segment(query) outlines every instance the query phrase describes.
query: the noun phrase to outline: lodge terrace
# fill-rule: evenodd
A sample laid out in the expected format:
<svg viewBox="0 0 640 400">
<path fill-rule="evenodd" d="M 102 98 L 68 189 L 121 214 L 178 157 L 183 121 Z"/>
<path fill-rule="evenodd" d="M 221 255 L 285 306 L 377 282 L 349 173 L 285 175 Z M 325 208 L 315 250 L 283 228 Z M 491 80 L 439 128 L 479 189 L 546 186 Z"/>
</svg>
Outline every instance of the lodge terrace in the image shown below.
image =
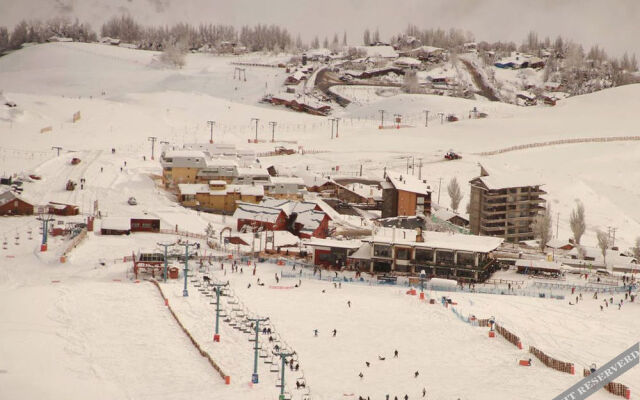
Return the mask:
<svg viewBox="0 0 640 400">
<path fill-rule="evenodd" d="M 476 282 L 481 282 L 487 279 L 497 266 L 495 259 L 491 253 L 503 242 L 502 238 L 434 232 L 420 232 L 419 230 L 410 237 L 411 231 L 389 236 L 377 235 L 367 239 L 363 239 L 364 245 L 369 247 L 369 254 L 365 255 L 360 252 L 355 253 L 354 262 L 361 266 L 368 267 L 368 271 L 372 273 L 380 273 L 394 272 L 408 274 L 419 274 L 423 269 L 428 276 L 445 277 L 461 281 Z"/>
</svg>

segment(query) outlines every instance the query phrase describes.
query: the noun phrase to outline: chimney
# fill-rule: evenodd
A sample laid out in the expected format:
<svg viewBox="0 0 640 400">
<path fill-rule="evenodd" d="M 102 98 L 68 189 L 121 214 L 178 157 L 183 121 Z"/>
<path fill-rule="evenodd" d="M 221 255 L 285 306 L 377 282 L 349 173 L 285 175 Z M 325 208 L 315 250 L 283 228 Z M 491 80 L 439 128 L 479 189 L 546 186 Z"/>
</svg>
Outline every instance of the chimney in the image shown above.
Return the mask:
<svg viewBox="0 0 640 400">
<path fill-rule="evenodd" d="M 424 239 L 422 233 L 422 229 L 418 227 L 417 229 L 416 227 L 416 237 L 415 241 L 420 243 L 424 242 Z"/>
</svg>

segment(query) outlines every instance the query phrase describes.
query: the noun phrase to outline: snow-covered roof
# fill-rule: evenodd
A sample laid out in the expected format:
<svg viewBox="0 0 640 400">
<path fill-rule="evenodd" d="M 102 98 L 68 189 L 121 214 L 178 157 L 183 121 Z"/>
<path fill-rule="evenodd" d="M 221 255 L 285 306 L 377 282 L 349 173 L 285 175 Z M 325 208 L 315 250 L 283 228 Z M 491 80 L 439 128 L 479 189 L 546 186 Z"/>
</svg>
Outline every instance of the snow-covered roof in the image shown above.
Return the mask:
<svg viewBox="0 0 640 400">
<path fill-rule="evenodd" d="M 241 202 L 237 202 L 237 207 L 233 215 L 234 218 L 239 219 L 245 219 L 266 222 L 275 223 L 278 217 L 283 211 L 279 209 L 268 207 L 266 207 L 254 204 Z"/>
<path fill-rule="evenodd" d="M 562 263 L 554 261 L 539 260 L 517 259 L 515 265 L 518 267 L 525 267 L 537 269 L 557 270 L 560 271 L 567 269 Z"/>
<path fill-rule="evenodd" d="M 371 244 L 367 243 L 363 243 L 359 249 L 356 252 L 349 256 L 349 258 L 355 259 L 370 260 L 371 258 L 372 251 L 371 250 Z"/>
<path fill-rule="evenodd" d="M 448 221 L 457 216 L 458 217 L 463 219 L 467 221 L 468 223 L 468 217 L 454 212 L 443 207 L 438 208 L 432 211 L 432 215 L 441 220 Z"/>
<path fill-rule="evenodd" d="M 306 55 L 310 57 L 317 56 L 330 56 L 332 51 L 326 48 L 318 48 L 316 49 L 311 49 L 306 51 Z"/>
<path fill-rule="evenodd" d="M 365 51 L 366 55 L 370 57 L 395 58 L 399 56 L 397 52 L 392 46 L 361 46 L 357 48 L 364 51 Z"/>
<path fill-rule="evenodd" d="M 205 159 L 205 155 L 203 151 L 197 150 L 170 150 L 165 153 L 164 158 L 201 158 Z"/>
<path fill-rule="evenodd" d="M 422 231 L 424 242 L 415 242 L 416 231 L 410 230 L 403 230 L 397 229 L 405 234 L 396 233 L 396 239 L 393 240 L 392 228 L 386 228 L 379 231 L 376 235 L 369 239 L 363 240 L 375 243 L 383 243 L 405 245 L 413 247 L 418 247 L 477 252 L 487 253 L 496 249 L 502 243 L 504 239 L 495 237 L 458 234 L 446 233 L 430 231 Z"/>
<path fill-rule="evenodd" d="M 413 50 L 416 51 L 421 51 L 429 54 L 432 53 L 445 51 L 445 49 L 437 47 L 431 46 L 425 46 L 427 45 L 419 47 Z"/>
<path fill-rule="evenodd" d="M 319 175 L 301 175 L 300 178 L 303 179 L 304 185 L 308 187 L 319 186 L 320 186 L 330 181 L 330 180 Z"/>
<path fill-rule="evenodd" d="M 0 206 L 3 206 L 13 200 L 19 198 L 16 196 L 11 192 L 7 190 L 2 193 L 0 193 Z"/>
<path fill-rule="evenodd" d="M 298 177 L 271 177 L 271 183 L 274 184 L 278 184 L 287 185 L 285 184 L 293 185 L 297 185 L 304 186 L 304 183 L 305 184 L 303 179 Z"/>
<path fill-rule="evenodd" d="M 262 168 L 256 168 L 251 167 L 247 168 L 239 168 L 237 169 L 238 173 L 238 176 L 247 176 L 254 177 L 258 176 L 265 177 L 269 177 L 269 174 L 267 170 Z"/>
<path fill-rule="evenodd" d="M 376 185 L 368 185 L 360 183 L 349 184 L 345 185 L 346 188 L 361 196 L 368 198 L 378 199 L 382 199 L 382 190 Z"/>
<path fill-rule="evenodd" d="M 130 218 L 124 217 L 106 217 L 101 220 L 101 229 L 114 230 L 125 231 L 130 230 L 131 225 L 130 224 Z"/>
<path fill-rule="evenodd" d="M 574 245 L 567 240 L 563 240 L 555 238 L 551 238 L 547 243 L 546 246 L 552 248 L 558 249 L 562 247 L 569 246 L 573 247 Z"/>
<path fill-rule="evenodd" d="M 413 176 L 409 175 L 402 175 L 401 177 L 395 178 L 389 175 L 388 176 L 389 180 L 397 190 L 400 190 L 415 193 L 422 194 L 426 194 L 432 192 L 429 186 L 426 182 L 426 180 L 420 180 Z"/>
<path fill-rule="evenodd" d="M 180 194 L 183 195 L 194 195 L 198 193 L 204 193 L 209 192 L 209 185 L 205 184 L 178 184 L 178 189 Z"/>
<path fill-rule="evenodd" d="M 398 57 L 394 62 L 395 64 L 400 65 L 404 65 L 417 66 L 422 64 L 423 63 L 419 60 L 411 57 Z"/>
<path fill-rule="evenodd" d="M 315 238 L 305 243 L 305 245 L 312 247 L 328 247 L 348 249 L 358 249 L 362 246 L 362 242 L 359 240 L 349 240 L 327 239 Z"/>
<path fill-rule="evenodd" d="M 534 177 L 523 174 L 504 174 L 484 176 L 476 178 L 484 183 L 485 186 L 490 190 L 497 190 L 509 188 L 526 187 L 531 187 L 544 185 L 539 178 Z"/>
<path fill-rule="evenodd" d="M 264 187 L 261 185 L 226 185 L 226 193 L 236 192 L 240 192 L 241 195 L 246 196 L 264 196 Z"/>
<path fill-rule="evenodd" d="M 213 159 L 208 159 L 206 160 L 206 164 L 207 168 L 224 166 L 225 167 L 237 167 L 237 162 L 233 160 L 224 158 L 215 158 Z"/>
</svg>

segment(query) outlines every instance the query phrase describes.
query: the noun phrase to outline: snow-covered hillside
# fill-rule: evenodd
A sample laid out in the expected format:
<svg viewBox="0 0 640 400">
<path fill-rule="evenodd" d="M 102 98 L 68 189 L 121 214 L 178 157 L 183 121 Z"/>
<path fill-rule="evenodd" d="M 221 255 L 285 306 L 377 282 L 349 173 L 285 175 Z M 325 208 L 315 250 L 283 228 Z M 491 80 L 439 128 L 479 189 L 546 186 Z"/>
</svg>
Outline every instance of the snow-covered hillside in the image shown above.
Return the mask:
<svg viewBox="0 0 640 400">
<path fill-rule="evenodd" d="M 371 88 L 346 88 L 363 99 L 331 115 L 340 118 L 338 138 L 331 140 L 332 124 L 328 119 L 257 103 L 265 93 L 282 90 L 282 69 L 246 66 L 247 81 L 234 79 L 235 61 L 266 59 L 256 53 L 238 58 L 188 54 L 184 69 L 159 68 L 153 60 L 157 53 L 96 44 L 54 43 L 28 47 L 0 58 L 0 89 L 17 107 L 0 104 L 0 174 L 40 175 L 43 180 L 24 183 L 24 196 L 38 204 L 54 201 L 72 202 L 89 214 L 97 200 L 103 213 L 114 216 L 148 212 L 158 216 L 163 227 L 202 233 L 209 222 L 217 229 L 235 224 L 232 218 L 183 209 L 152 180 L 161 173 L 158 144 L 152 161 L 150 137 L 169 142 L 168 147 L 209 140 L 208 120 L 214 120 L 213 140 L 262 153 L 278 145 L 322 152 L 258 158 L 260 165 L 299 174 L 356 175 L 381 179 L 384 173 L 421 175 L 433 189 L 432 201 L 448 205 L 447 183 L 455 176 L 463 187 L 462 208 L 469 199 L 468 181 L 479 174 L 479 163 L 504 174 L 523 173 L 542 181 L 562 238 L 569 237 L 569 215 L 577 199 L 585 203 L 587 227 L 584 243 L 595 244 L 595 229 L 617 226 L 616 243 L 625 250 L 640 232 L 640 167 L 640 141 L 594 142 L 531 148 L 484 157 L 478 153 L 524 144 L 575 138 L 638 136 L 640 85 L 627 86 L 563 100 L 554 108 L 526 108 L 500 103 L 436 96 L 400 94 L 388 96 Z M 0 398 L 161 398 L 270 399 L 275 397 L 274 376 L 263 385 L 248 386 L 252 355 L 246 336 L 236 336 L 220 351 L 211 341 L 211 307 L 196 295 L 183 300 L 180 282 L 163 286 L 180 314 L 233 373 L 232 387 L 226 387 L 181 334 L 152 284 L 128 282 L 122 257 L 174 236 L 143 234 L 108 239 L 91 233 L 65 264 L 57 263 L 64 243 L 52 237 L 49 253 L 38 253 L 38 224 L 33 217 L 9 218 L 0 221 L 0 239 L 8 243 L 0 255 L 0 339 L 0 383 Z M 357 398 L 358 393 L 378 399 L 388 393 L 416 398 L 425 386 L 434 399 L 550 398 L 576 382 L 578 377 L 558 373 L 536 364 L 530 369 L 516 367 L 517 359 L 529 357 L 501 339 L 490 343 L 485 331 L 464 324 L 439 305 L 428 306 L 400 290 L 345 283 L 340 291 L 328 283 L 303 280 L 302 287 L 287 292 L 246 286 L 255 279 L 246 270 L 243 276 L 233 275 L 231 284 L 247 307 L 274 320 L 283 338 L 297 349 L 315 399 Z M 575 363 L 604 362 L 632 341 L 640 309 L 636 303 L 601 314 L 595 301 L 575 307 L 558 300 L 464 294 L 455 296 L 462 311 L 484 317 L 495 314 L 525 339 Z M 277 267 L 258 264 L 259 278 L 272 279 Z M 83 190 L 64 191 L 65 181 L 86 179 Z M 378 363 L 377 355 L 388 355 L 397 346 L 403 358 Z M 462 154 L 462 160 L 443 161 L 443 154 L 450 149 Z M 637 391 L 637 372 L 620 380 Z M 438 113 L 458 115 L 460 122 L 442 122 Z M 256 134 L 251 119 L 258 118 L 259 144 L 247 143 Z M 483 119 L 469 119 L 473 107 L 489 116 Z M 400 129 L 393 128 L 394 113 L 403 115 Z M 385 129 L 378 129 L 380 110 L 385 110 Z M 275 143 L 271 143 L 270 121 L 276 121 Z M 129 196 L 138 198 L 138 206 L 126 204 Z M 610 395 L 600 392 L 592 398 L 609 400 Z M 82 158 L 79 165 L 70 165 L 71 157 Z M 311 336 L 315 328 L 322 330 L 320 339 Z M 327 337 L 331 329 L 338 329 L 337 338 Z M 105 267 L 96 262 L 100 257 L 109 260 Z M 288 59 L 284 54 L 268 62 Z M 430 110 L 427 128 L 424 111 Z M 217 278 L 230 278 L 218 270 Z M 376 362 L 368 370 L 364 361 Z M 62 147 L 59 157 L 52 146 Z M 236 334 L 228 327 L 224 335 Z"/>
</svg>

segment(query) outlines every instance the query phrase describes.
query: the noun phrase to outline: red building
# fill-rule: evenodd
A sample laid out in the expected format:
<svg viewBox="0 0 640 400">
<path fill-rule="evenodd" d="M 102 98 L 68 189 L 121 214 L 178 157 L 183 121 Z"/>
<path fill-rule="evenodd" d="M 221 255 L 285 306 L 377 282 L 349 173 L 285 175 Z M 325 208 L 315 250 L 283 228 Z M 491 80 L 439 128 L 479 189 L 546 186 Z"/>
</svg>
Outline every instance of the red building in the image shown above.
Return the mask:
<svg viewBox="0 0 640 400">
<path fill-rule="evenodd" d="M 237 227 L 238 231 L 246 230 L 253 232 L 263 230 L 286 230 L 287 218 L 283 210 L 249 203 L 237 202 L 237 207 L 233 217 L 237 218 Z"/>
<path fill-rule="evenodd" d="M 12 193 L 12 192 L 7 191 L 0 194 L 0 215 L 31 215 L 34 213 L 34 209 L 33 205 L 23 200 Z"/>
<path fill-rule="evenodd" d="M 48 213 L 61 216 L 71 216 L 79 214 L 79 210 L 78 206 L 73 205 L 54 202 L 49 202 L 47 205 Z"/>
<path fill-rule="evenodd" d="M 133 232 L 156 232 L 156 233 L 160 231 L 160 221 L 158 218 L 148 217 L 132 217 L 130 220 L 130 231 Z"/>
</svg>

